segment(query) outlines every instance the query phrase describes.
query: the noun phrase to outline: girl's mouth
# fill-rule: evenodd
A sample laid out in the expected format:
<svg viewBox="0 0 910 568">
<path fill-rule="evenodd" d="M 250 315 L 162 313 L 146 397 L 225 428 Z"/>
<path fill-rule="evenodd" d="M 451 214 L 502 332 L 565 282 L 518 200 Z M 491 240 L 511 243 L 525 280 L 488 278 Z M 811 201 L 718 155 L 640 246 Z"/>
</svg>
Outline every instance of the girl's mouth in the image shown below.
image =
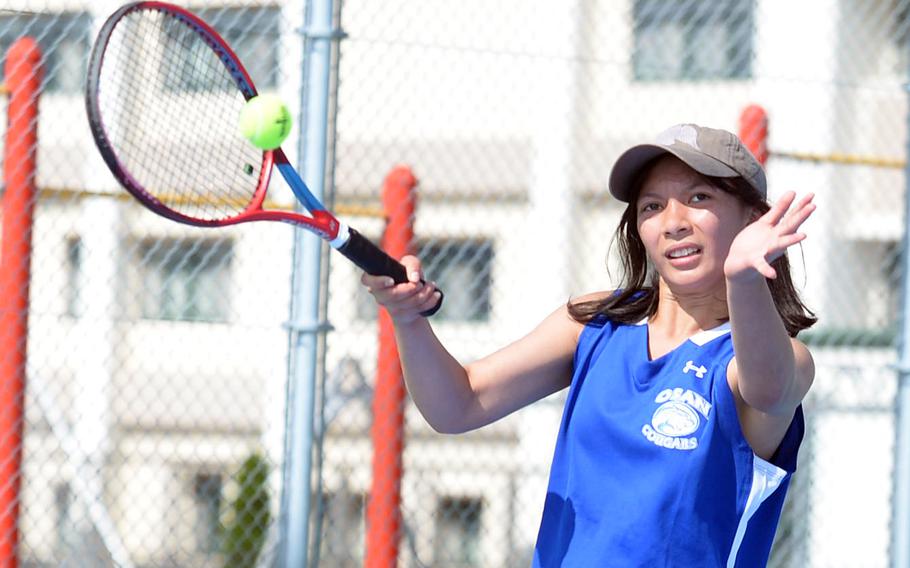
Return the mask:
<svg viewBox="0 0 910 568">
<path fill-rule="evenodd" d="M 675 247 L 669 250 L 665 253 L 666 257 L 672 260 L 686 258 L 699 254 L 702 250 L 698 247 L 693 245 L 685 245 L 683 246 Z"/>
</svg>

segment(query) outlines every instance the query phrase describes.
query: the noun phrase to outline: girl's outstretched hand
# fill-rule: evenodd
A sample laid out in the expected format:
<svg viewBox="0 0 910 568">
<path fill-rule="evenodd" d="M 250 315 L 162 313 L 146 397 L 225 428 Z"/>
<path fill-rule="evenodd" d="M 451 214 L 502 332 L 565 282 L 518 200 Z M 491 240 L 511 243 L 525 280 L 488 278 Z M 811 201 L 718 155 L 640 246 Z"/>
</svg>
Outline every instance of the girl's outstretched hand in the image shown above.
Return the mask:
<svg viewBox="0 0 910 568">
<path fill-rule="evenodd" d="M 386 308 L 395 323 L 409 323 L 423 318 L 420 313 L 434 308 L 439 300 L 440 294 L 433 282 L 422 282 L 423 278 L 420 261 L 416 257 L 409 255 L 402 258 L 400 262 L 406 269 L 409 281 L 405 283 L 395 284 L 392 278 L 387 276 L 375 276 L 364 273 L 361 278 L 361 282 L 373 296 L 378 303 Z"/>
<path fill-rule="evenodd" d="M 762 277 L 773 279 L 778 275 L 770 263 L 783 255 L 787 248 L 806 239 L 806 234 L 797 231 L 817 207 L 812 202 L 814 194 L 807 194 L 794 204 L 796 194 L 789 190 L 772 206 L 769 211 L 743 229 L 732 242 L 724 267 L 725 277 L 731 281 L 742 281 Z"/>
</svg>

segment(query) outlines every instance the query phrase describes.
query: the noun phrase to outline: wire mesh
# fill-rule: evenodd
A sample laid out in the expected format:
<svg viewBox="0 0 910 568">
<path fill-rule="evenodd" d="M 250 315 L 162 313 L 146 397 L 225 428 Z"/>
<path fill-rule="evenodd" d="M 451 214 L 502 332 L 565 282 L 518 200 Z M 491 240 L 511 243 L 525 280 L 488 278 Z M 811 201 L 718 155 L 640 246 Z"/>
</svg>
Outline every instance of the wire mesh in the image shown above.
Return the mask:
<svg viewBox="0 0 910 568">
<path fill-rule="evenodd" d="M 408 165 L 418 180 L 413 249 L 448 296 L 433 328 L 460 361 L 469 362 L 520 336 L 568 298 L 615 285 L 617 263 L 610 239 L 623 208 L 604 191 L 611 165 L 620 152 L 677 122 L 694 122 L 735 131 L 744 108 L 758 103 L 770 116 L 767 171 L 772 199 L 786 190 L 815 193 L 819 209 L 807 225 L 808 241 L 790 253 L 798 285 L 820 322 L 801 336 L 814 352 L 818 377 L 805 403 L 807 430 L 770 565 L 778 567 L 887 567 L 892 503 L 896 334 L 899 312 L 907 134 L 908 2 L 702 0 L 542 1 L 349 0 L 337 6 L 338 36 L 328 200 L 356 228 L 378 243 L 385 227 L 380 193 L 385 175 L 396 165 Z M 43 52 L 34 225 L 21 239 L 31 239 L 27 348 L 17 522 L 19 564 L 26 566 L 272 566 L 281 563 L 284 470 L 293 234 L 287 226 L 260 223 L 215 231 L 183 227 L 157 218 L 124 196 L 97 155 L 85 117 L 82 89 L 91 40 L 117 2 L 0 1 L 0 55 L 24 35 L 35 39 Z M 557 394 L 477 431 L 455 436 L 435 433 L 406 398 L 401 457 L 401 524 L 396 541 L 398 567 L 526 567 L 531 561 L 564 394 Z M 321 344 L 309 556 L 314 566 L 360 566 L 367 555 L 367 512 L 373 478 L 371 428 L 389 412 L 373 405 L 379 350 L 377 312 L 354 267 L 332 256 L 323 292 L 327 324 Z M 241 2 L 193 2 L 193 9 L 229 39 L 260 89 L 284 96 L 298 121 L 285 149 L 300 144 L 301 71 L 306 7 L 301 1 Z M 277 206 L 289 206 L 279 185 Z"/>
</svg>

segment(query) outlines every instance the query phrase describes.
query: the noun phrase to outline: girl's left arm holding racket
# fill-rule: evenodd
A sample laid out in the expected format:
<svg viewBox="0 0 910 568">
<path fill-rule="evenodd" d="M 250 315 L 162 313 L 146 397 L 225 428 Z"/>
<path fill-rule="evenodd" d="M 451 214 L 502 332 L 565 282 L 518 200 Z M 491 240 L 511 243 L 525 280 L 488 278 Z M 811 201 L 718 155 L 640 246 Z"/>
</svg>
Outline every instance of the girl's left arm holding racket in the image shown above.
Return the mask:
<svg viewBox="0 0 910 568">
<path fill-rule="evenodd" d="M 148 1 L 126 4 L 110 16 L 100 30 L 90 58 L 86 88 L 86 108 L 93 137 L 105 162 L 119 183 L 151 211 L 177 222 L 203 227 L 218 227 L 259 220 L 289 222 L 314 232 L 368 273 L 385 276 L 401 283 L 408 281 L 404 267 L 353 229 L 340 222 L 311 193 L 280 148 L 264 152 L 256 148 L 240 134 L 237 122 L 245 102 L 258 94 L 253 82 L 234 52 L 215 30 L 188 10 L 165 2 Z M 277 167 L 297 198 L 311 215 L 263 208 L 273 165 Z M 441 292 L 436 303 L 421 312 L 425 317 L 434 314 L 442 304 Z"/>
</svg>

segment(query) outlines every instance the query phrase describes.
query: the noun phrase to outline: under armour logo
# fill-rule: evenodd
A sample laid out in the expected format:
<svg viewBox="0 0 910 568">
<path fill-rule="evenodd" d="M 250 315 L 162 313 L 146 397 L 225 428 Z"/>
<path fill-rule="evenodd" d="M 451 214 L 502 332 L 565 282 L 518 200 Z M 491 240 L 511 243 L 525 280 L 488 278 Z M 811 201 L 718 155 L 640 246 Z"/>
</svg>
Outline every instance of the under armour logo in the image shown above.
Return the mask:
<svg viewBox="0 0 910 568">
<path fill-rule="evenodd" d="M 703 366 L 696 366 L 692 360 L 688 360 L 683 370 L 683 374 L 687 374 L 690 370 L 695 372 L 697 378 L 704 378 L 705 373 L 707 372 L 707 368 Z"/>
</svg>

